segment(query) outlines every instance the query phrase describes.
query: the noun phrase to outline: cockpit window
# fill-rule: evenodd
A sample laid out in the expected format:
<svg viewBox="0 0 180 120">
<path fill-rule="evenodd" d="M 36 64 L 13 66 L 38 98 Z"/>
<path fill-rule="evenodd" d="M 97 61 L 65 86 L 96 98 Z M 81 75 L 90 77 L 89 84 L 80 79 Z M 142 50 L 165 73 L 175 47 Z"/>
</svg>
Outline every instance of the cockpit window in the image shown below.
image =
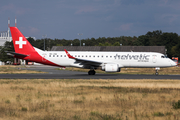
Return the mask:
<svg viewBox="0 0 180 120">
<path fill-rule="evenodd" d="M 169 58 L 166 56 L 162 55 L 161 58 Z"/>
</svg>

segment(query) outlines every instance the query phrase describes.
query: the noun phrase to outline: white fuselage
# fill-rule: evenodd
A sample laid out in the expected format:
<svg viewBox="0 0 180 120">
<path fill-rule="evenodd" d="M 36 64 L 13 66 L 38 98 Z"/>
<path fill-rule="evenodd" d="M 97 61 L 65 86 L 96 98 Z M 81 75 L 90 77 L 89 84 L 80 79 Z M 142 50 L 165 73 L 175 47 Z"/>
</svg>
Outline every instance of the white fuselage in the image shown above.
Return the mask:
<svg viewBox="0 0 180 120">
<path fill-rule="evenodd" d="M 175 62 L 170 59 L 165 57 L 164 55 L 160 53 L 150 52 L 93 52 L 89 51 L 85 52 L 75 51 L 70 51 L 69 53 L 74 57 L 79 59 L 90 60 L 99 62 L 103 63 L 99 66 L 103 66 L 105 64 L 118 64 L 118 65 L 120 68 L 125 67 L 170 67 L 175 66 Z M 75 59 L 72 59 L 68 58 L 68 57 L 64 51 L 58 51 L 60 52 L 54 51 L 49 51 L 43 52 L 45 51 L 39 51 L 38 53 L 44 58 L 57 64 L 61 66 L 74 67 L 78 67 L 83 68 L 84 65 L 81 63 L 77 63 Z"/>
</svg>

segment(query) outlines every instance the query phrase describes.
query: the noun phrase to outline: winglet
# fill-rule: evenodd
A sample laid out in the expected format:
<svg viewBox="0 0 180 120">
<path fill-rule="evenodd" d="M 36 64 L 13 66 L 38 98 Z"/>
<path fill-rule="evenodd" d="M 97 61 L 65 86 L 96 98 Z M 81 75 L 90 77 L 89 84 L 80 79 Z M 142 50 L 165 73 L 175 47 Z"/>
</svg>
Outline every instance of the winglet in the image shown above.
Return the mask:
<svg viewBox="0 0 180 120">
<path fill-rule="evenodd" d="M 64 49 L 64 50 L 69 58 L 73 59 L 77 59 L 76 58 L 70 55 L 66 49 Z"/>
</svg>

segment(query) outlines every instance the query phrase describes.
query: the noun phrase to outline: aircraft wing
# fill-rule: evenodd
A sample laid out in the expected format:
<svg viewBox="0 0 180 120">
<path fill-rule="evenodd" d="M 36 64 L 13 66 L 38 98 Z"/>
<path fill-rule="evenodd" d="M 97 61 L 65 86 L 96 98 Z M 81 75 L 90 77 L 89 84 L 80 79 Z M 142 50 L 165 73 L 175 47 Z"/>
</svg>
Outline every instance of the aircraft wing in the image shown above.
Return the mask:
<svg viewBox="0 0 180 120">
<path fill-rule="evenodd" d="M 66 49 L 64 49 L 64 50 L 69 58 L 71 59 L 75 59 L 77 64 L 78 63 L 89 65 L 98 66 L 103 63 L 101 62 L 91 60 L 83 59 L 76 58 L 70 55 Z"/>
<path fill-rule="evenodd" d="M 28 55 L 22 54 L 20 54 L 15 52 L 5 51 L 7 54 L 7 55 L 14 56 L 14 55 L 17 56 L 22 57 L 26 57 Z"/>
</svg>

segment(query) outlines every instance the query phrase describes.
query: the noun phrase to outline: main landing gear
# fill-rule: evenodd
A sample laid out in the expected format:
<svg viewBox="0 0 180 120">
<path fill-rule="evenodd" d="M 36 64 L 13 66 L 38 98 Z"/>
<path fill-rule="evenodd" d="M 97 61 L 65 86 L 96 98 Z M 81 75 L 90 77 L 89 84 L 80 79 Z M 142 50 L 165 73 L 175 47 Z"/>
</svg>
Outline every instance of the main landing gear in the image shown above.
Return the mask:
<svg viewBox="0 0 180 120">
<path fill-rule="evenodd" d="M 89 72 L 88 70 L 88 75 L 95 75 L 96 72 L 94 70 L 90 70 Z"/>
</svg>

